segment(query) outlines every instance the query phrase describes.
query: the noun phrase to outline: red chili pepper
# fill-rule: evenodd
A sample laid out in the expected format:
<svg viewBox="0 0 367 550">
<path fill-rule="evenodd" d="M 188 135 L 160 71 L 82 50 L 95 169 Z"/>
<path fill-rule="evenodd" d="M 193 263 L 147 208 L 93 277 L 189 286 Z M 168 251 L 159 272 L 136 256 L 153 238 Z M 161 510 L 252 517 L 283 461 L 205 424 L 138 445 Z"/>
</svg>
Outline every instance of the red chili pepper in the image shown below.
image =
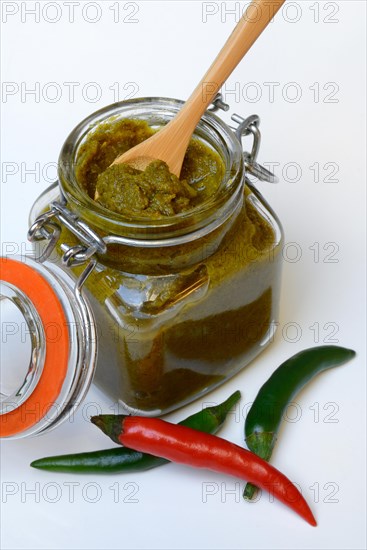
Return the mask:
<svg viewBox="0 0 367 550">
<path fill-rule="evenodd" d="M 95 424 L 114 441 L 134 450 L 152 454 L 179 463 L 201 468 L 206 468 L 240 478 L 253 483 L 272 494 L 292 509 L 312 525 L 316 527 L 316 521 L 308 505 L 302 495 L 287 477 L 255 454 L 221 438 L 183 426 L 169 423 L 160 419 L 135 416 L 111 415 L 99 415 L 90 419 Z"/>
</svg>

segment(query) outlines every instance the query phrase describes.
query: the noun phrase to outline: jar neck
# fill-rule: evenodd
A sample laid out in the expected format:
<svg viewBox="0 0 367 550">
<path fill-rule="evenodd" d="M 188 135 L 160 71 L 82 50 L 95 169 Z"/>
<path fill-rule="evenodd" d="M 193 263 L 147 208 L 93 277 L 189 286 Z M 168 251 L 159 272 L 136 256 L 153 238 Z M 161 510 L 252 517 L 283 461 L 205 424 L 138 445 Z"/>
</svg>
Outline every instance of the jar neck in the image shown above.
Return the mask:
<svg viewBox="0 0 367 550">
<path fill-rule="evenodd" d="M 222 241 L 235 222 L 243 206 L 244 198 L 244 192 L 238 198 L 236 205 L 230 212 L 227 218 L 221 220 L 216 229 L 209 232 L 197 232 L 184 234 L 177 239 L 163 239 L 145 242 L 149 246 L 142 246 L 141 241 L 113 235 L 104 235 L 103 240 L 107 243 L 106 254 L 97 254 L 100 264 L 122 271 L 150 275 L 161 275 L 169 271 L 170 273 L 181 270 L 201 262 L 216 252 Z M 31 226 L 42 213 L 49 210 L 50 205 L 61 201 L 59 183 L 55 182 L 37 199 L 31 210 L 29 220 Z M 60 226 L 61 230 L 55 251 L 51 254 L 50 258 L 53 263 L 58 263 L 60 255 L 64 255 L 66 250 L 81 245 L 78 239 L 61 221 Z M 44 252 L 44 244 L 34 243 L 39 256 Z M 76 216 L 84 222 L 79 210 L 75 209 L 69 213 Z M 71 207 L 67 202 L 66 207 Z"/>
<path fill-rule="evenodd" d="M 178 237 L 165 240 L 147 241 L 148 246 L 141 246 L 141 241 L 124 239 L 124 244 L 117 243 L 115 238 L 111 239 L 106 254 L 100 257 L 100 262 L 109 267 L 131 273 L 155 276 L 169 274 L 191 268 L 204 261 L 218 250 L 223 240 L 234 224 L 243 205 L 243 193 L 237 203 L 227 216 L 222 218 L 218 224 L 212 229 L 199 230 L 192 233 L 187 233 Z"/>
</svg>

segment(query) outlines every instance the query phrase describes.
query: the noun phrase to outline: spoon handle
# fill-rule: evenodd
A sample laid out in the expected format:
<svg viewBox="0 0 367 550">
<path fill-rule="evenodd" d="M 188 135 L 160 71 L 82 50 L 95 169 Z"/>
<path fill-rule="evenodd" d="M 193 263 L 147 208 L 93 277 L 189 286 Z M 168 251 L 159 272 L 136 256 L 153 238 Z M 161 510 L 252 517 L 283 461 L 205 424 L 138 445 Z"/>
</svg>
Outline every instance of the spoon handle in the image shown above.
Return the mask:
<svg viewBox="0 0 367 550">
<path fill-rule="evenodd" d="M 212 64 L 174 120 L 180 125 L 180 138 L 189 140 L 199 120 L 215 97 L 221 87 L 281 7 L 286 0 L 253 0 L 242 16 L 239 22 Z"/>
<path fill-rule="evenodd" d="M 119 156 L 113 163 L 117 164 L 126 162 L 143 171 L 153 159 L 163 160 L 168 166 L 171 172 L 179 177 L 187 148 L 191 137 L 200 119 L 212 101 L 223 84 L 286 0 L 253 0 L 248 7 L 222 49 L 187 101 L 175 117 L 158 132 L 145 141 Z"/>
</svg>

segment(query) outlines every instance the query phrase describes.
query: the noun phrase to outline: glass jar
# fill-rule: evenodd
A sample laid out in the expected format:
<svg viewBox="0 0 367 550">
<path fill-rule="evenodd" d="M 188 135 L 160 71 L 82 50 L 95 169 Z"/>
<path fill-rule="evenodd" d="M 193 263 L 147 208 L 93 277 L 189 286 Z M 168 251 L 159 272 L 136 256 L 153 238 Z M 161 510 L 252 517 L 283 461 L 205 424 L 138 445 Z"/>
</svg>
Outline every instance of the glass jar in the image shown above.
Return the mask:
<svg viewBox="0 0 367 550">
<path fill-rule="evenodd" d="M 272 339 L 278 316 L 280 286 L 282 229 L 276 216 L 245 175 L 245 168 L 264 176 L 267 172 L 255 163 L 260 137 L 257 116 L 245 120 L 235 114 L 232 118 L 239 124 L 236 132 L 209 110 L 201 119 L 194 136 L 219 153 L 226 167 L 224 178 L 215 194 L 193 210 L 158 219 L 137 218 L 133 220 L 108 210 L 92 199 L 78 183 L 76 169 L 80 149 L 88 136 L 103 122 L 113 123 L 124 118 L 144 120 L 153 128 L 159 128 L 173 118 L 182 105 L 182 101 L 160 98 L 123 101 L 98 111 L 80 123 L 67 138 L 59 158 L 59 180 L 37 199 L 30 214 L 30 239 L 36 241 L 40 267 L 63 281 L 63 286 L 74 290 L 69 307 L 84 311 L 74 322 L 89 325 L 88 334 L 81 329 L 73 336 L 85 346 L 85 340 L 97 336 L 98 359 L 96 363 L 93 353 L 84 354 L 84 370 L 94 372 L 94 382 L 112 399 L 129 412 L 145 415 L 161 415 L 185 405 L 221 384 L 238 372 L 260 353 Z M 251 155 L 242 153 L 241 136 L 249 133 L 254 134 L 254 147 Z M 224 105 L 218 97 L 215 107 Z"/>
</svg>

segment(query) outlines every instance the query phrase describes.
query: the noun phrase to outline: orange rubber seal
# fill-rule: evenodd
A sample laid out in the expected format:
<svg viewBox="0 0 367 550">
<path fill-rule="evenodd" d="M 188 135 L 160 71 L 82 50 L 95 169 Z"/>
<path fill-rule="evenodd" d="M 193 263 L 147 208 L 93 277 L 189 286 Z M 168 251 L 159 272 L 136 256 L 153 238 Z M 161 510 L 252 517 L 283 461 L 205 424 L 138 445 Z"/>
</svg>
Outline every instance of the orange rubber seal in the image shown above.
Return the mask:
<svg viewBox="0 0 367 550">
<path fill-rule="evenodd" d="M 66 317 L 62 306 L 55 292 L 51 286 L 36 270 L 24 263 L 6 258 L 0 258 L 1 279 L 13 285 L 25 294 L 33 304 L 39 315 L 42 322 L 46 338 L 44 367 L 37 385 L 28 399 L 17 408 L 0 416 L 0 437 L 6 437 L 20 433 L 37 424 L 47 413 L 51 406 L 55 405 L 67 373 L 69 350 L 69 335 Z"/>
</svg>

